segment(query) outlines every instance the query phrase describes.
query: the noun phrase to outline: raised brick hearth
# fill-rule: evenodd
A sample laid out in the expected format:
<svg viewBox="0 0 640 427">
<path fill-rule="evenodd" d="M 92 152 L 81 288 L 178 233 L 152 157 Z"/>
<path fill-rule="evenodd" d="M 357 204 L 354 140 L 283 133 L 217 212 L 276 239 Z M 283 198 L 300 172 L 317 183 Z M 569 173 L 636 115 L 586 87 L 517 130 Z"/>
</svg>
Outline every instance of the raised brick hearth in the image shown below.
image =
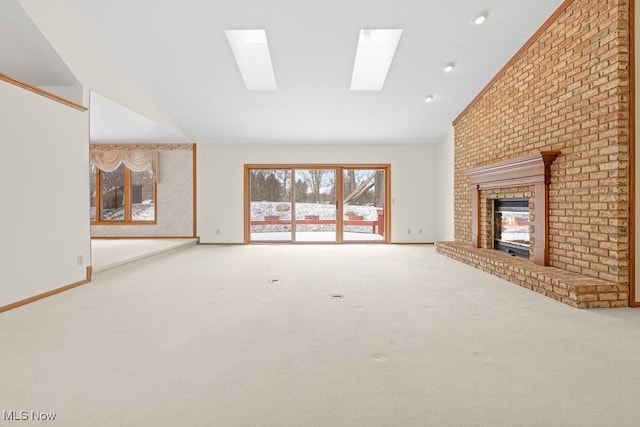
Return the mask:
<svg viewBox="0 0 640 427">
<path fill-rule="evenodd" d="M 530 260 L 511 256 L 503 252 L 489 249 L 475 248 L 467 244 L 456 242 L 436 242 L 437 252 L 518 285 L 577 308 L 601 308 L 624 307 L 628 305 L 627 285 L 621 285 L 563 270 L 557 268 L 537 265 Z"/>
</svg>

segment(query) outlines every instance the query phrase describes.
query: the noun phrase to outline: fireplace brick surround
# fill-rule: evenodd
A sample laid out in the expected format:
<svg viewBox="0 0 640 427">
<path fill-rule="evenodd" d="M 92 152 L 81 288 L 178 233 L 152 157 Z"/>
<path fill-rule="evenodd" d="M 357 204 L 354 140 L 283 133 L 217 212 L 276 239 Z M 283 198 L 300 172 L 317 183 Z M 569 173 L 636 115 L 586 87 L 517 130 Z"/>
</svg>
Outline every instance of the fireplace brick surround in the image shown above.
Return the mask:
<svg viewBox="0 0 640 427">
<path fill-rule="evenodd" d="M 534 236 L 530 246 L 531 259 L 538 265 L 549 265 L 548 219 L 549 215 L 548 203 L 549 197 L 550 165 L 561 153 L 557 151 L 544 151 L 539 153 L 515 159 L 473 168 L 462 172 L 469 178 L 470 186 L 472 232 L 471 242 L 474 247 L 482 247 L 491 248 L 493 240 L 492 236 L 491 207 L 490 199 L 497 198 L 514 198 L 514 187 L 524 185 L 533 187 L 533 192 L 523 192 L 522 196 L 530 200 L 530 234 Z M 497 190 L 497 197 L 490 197 L 486 193 L 490 190 Z"/>
<path fill-rule="evenodd" d="M 629 53 L 630 1 L 603 2 L 596 0 L 575 0 L 564 2 L 556 12 L 453 123 L 455 135 L 454 184 L 454 242 L 437 242 L 438 252 L 569 305 L 580 308 L 629 306 L 629 162 L 630 96 Z M 548 243 L 548 262 L 538 265 L 531 259 L 516 258 L 490 248 L 490 234 L 482 224 L 491 208 L 489 200 L 499 197 L 525 197 L 534 202 L 529 211 L 534 214 L 537 195 L 535 185 L 515 185 L 505 188 L 481 189 L 477 208 L 470 191 L 471 179 L 465 172 L 484 166 L 531 156 L 544 151 L 560 152 L 549 168 L 547 233 Z M 476 231 L 473 227 L 473 213 L 476 208 L 481 220 Z"/>
</svg>

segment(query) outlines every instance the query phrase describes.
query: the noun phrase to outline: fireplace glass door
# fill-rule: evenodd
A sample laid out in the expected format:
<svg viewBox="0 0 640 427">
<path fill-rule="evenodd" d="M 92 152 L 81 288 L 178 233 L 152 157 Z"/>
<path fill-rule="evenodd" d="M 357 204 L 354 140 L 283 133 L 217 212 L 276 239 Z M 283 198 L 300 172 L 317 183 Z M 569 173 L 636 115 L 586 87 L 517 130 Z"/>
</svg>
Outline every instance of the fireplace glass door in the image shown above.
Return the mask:
<svg viewBox="0 0 640 427">
<path fill-rule="evenodd" d="M 494 249 L 501 250 L 513 255 L 527 258 L 529 257 L 530 239 L 529 204 L 528 199 L 496 199 L 494 202 Z"/>
</svg>

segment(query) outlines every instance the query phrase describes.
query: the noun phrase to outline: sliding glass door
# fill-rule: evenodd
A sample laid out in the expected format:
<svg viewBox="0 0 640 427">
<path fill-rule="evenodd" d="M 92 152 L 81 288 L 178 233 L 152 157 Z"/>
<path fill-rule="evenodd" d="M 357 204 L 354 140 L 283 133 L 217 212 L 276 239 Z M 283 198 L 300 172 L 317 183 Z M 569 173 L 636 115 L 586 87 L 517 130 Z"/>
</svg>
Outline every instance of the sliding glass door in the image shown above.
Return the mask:
<svg viewBox="0 0 640 427">
<path fill-rule="evenodd" d="M 385 169 L 354 168 L 343 168 L 342 182 L 343 186 L 343 201 L 342 205 L 344 217 L 342 230 L 344 241 L 385 241 Z"/>
<path fill-rule="evenodd" d="M 245 165 L 245 242 L 302 242 L 331 243 L 354 242 L 388 242 L 388 215 L 387 210 L 389 166 L 385 165 L 308 165 L 271 166 L 267 165 Z"/>
<path fill-rule="evenodd" d="M 336 229 L 336 169 L 294 169 L 295 177 L 294 191 L 295 231 L 294 241 L 302 241 L 336 242 L 337 238 Z"/>
<path fill-rule="evenodd" d="M 291 180 L 292 174 L 290 169 L 252 169 L 249 174 L 250 212 L 250 226 L 251 240 L 258 241 L 291 241 L 292 223 Z"/>
</svg>

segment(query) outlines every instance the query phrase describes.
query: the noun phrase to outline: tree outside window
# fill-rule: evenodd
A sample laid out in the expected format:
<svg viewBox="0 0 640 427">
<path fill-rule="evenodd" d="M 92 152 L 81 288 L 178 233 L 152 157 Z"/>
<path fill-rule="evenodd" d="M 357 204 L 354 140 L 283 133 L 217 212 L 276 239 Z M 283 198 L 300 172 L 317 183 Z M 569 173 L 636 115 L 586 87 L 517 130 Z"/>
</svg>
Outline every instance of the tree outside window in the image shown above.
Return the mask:
<svg viewBox="0 0 640 427">
<path fill-rule="evenodd" d="M 151 168 L 144 171 L 132 171 L 123 164 L 111 172 L 104 172 L 91 163 L 90 176 L 91 221 L 95 223 L 114 224 L 139 223 L 155 223 L 156 219 L 155 203 L 156 199 L 156 185 Z"/>
</svg>

